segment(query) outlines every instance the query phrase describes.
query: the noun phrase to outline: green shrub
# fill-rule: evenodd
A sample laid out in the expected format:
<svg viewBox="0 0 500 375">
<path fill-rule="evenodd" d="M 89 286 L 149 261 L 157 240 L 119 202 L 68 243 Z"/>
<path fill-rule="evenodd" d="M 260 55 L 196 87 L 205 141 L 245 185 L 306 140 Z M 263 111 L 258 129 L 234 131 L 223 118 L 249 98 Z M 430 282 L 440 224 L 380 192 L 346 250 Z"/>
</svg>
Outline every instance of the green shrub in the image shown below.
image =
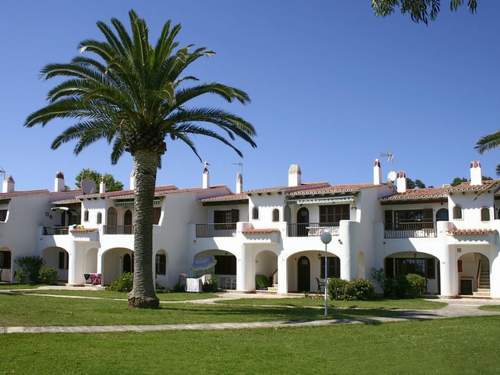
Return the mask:
<svg viewBox="0 0 500 375">
<path fill-rule="evenodd" d="M 419 297 L 425 294 L 427 289 L 427 282 L 426 278 L 420 275 L 416 274 L 407 274 L 406 277 L 408 287 L 407 294 L 410 297 Z"/>
<path fill-rule="evenodd" d="M 330 297 L 330 299 L 335 300 L 344 300 L 346 296 L 346 292 L 348 281 L 340 279 L 341 278 L 332 278 L 328 279 L 328 293 Z"/>
<path fill-rule="evenodd" d="M 122 274 L 119 278 L 112 282 L 107 289 L 111 291 L 124 292 L 129 292 L 132 290 L 133 286 L 133 274 L 127 272 Z"/>
<path fill-rule="evenodd" d="M 212 276 L 213 277 L 209 279 L 204 282 L 202 286 L 202 291 L 205 292 L 216 292 L 218 289 L 218 285 L 216 277 Z"/>
<path fill-rule="evenodd" d="M 373 285 L 371 281 L 364 279 L 358 279 L 352 281 L 347 284 L 346 292 L 345 294 L 347 298 L 345 299 L 364 300 L 368 300 L 373 298 L 375 294 Z"/>
<path fill-rule="evenodd" d="M 328 292 L 331 300 L 366 300 L 374 298 L 375 294 L 373 284 L 369 280 L 361 279 L 350 281 L 343 280 L 338 278 L 332 278 L 328 280 Z"/>
<path fill-rule="evenodd" d="M 35 284 L 39 282 L 39 273 L 41 268 L 43 264 L 43 258 L 36 256 L 26 256 L 15 259 L 15 263 L 18 267 L 16 274 L 16 278 L 18 282 L 23 283 L 30 283 Z"/>
<path fill-rule="evenodd" d="M 174 286 L 173 291 L 176 292 L 185 292 L 186 290 L 185 284 L 182 284 L 179 280 Z"/>
<path fill-rule="evenodd" d="M 271 286 L 271 284 L 270 280 L 267 276 L 263 275 L 256 275 L 255 280 L 256 285 L 256 289 L 263 290 L 261 289 L 266 289 Z"/>
<path fill-rule="evenodd" d="M 57 284 L 58 278 L 58 271 L 53 268 L 47 266 L 43 266 L 40 268 L 39 275 L 39 282 L 43 284 L 52 285 L 53 285 Z"/>
</svg>

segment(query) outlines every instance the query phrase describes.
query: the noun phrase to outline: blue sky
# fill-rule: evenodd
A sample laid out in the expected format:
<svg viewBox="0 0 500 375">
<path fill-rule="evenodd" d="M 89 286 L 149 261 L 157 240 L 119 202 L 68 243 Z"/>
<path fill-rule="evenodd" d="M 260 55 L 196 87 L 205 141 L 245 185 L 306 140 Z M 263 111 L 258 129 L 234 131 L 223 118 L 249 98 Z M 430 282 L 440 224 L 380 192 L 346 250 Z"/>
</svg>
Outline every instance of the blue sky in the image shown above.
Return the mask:
<svg viewBox="0 0 500 375">
<path fill-rule="evenodd" d="M 219 81 L 245 89 L 253 99 L 251 105 L 227 104 L 213 100 L 199 102 L 205 105 L 217 105 L 242 115 L 254 124 L 258 132 L 258 148 L 254 150 L 242 143 L 245 188 L 286 184 L 288 164 L 300 163 L 305 181 L 329 181 L 335 183 L 371 181 L 371 162 L 382 152 L 390 150 L 397 156 L 392 165 L 383 164 L 385 175 L 389 168 L 406 170 L 410 177 L 435 185 L 449 182 L 455 175 L 467 176 L 469 160 L 480 158 L 486 175 L 493 175 L 500 151 L 479 156 L 473 148 L 477 139 L 500 128 L 500 2 L 480 2 L 478 13 L 472 16 L 464 10 L 450 15 L 446 1 L 438 21 L 429 26 L 415 24 L 398 14 L 388 18 L 377 18 L 372 13 L 369 0 L 347 1 L 303 1 L 293 0 L 239 1 L 235 0 L 163 1 L 19 1 L 3 0 L 0 16 L 0 37 L 2 49 L 0 64 L 0 165 L 15 177 L 18 189 L 52 188 L 54 174 L 61 169 L 71 184 L 80 168 L 89 167 L 111 173 L 127 184 L 132 160 L 126 156 L 114 167 L 109 160 L 110 148 L 104 143 L 95 144 L 75 158 L 70 144 L 55 151 L 50 150 L 51 140 L 69 124 L 62 121 L 51 123 L 45 128 L 28 129 L 21 127 L 27 115 L 44 104 L 46 93 L 53 83 L 41 81 L 37 72 L 47 63 L 69 61 L 77 52 L 77 44 L 83 39 L 100 37 L 94 22 L 117 17 L 125 21 L 129 9 L 133 8 L 149 22 L 152 35 L 156 36 L 166 19 L 182 23 L 181 41 L 211 48 L 218 54 L 201 62 L 190 72 L 207 81 Z M 201 185 L 201 167 L 196 157 L 182 144 L 170 144 L 157 178 L 160 184 L 171 183 L 184 187 Z M 198 147 L 204 158 L 211 163 L 212 183 L 224 183 L 233 188 L 238 158 L 230 149 L 212 141 L 197 139 Z"/>
</svg>

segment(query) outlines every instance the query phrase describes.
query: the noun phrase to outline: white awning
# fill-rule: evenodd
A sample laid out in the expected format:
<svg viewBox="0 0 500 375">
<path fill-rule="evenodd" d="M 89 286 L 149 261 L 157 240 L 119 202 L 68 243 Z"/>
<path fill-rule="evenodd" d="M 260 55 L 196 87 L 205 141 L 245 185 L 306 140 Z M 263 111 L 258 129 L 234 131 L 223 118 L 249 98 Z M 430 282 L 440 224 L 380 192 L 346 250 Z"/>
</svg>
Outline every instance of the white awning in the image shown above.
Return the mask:
<svg viewBox="0 0 500 375">
<path fill-rule="evenodd" d="M 295 200 L 295 203 L 299 205 L 305 205 L 328 204 L 342 204 L 353 203 L 354 201 L 354 196 L 343 196 L 341 197 L 327 197 L 309 198 L 299 199 Z"/>
</svg>

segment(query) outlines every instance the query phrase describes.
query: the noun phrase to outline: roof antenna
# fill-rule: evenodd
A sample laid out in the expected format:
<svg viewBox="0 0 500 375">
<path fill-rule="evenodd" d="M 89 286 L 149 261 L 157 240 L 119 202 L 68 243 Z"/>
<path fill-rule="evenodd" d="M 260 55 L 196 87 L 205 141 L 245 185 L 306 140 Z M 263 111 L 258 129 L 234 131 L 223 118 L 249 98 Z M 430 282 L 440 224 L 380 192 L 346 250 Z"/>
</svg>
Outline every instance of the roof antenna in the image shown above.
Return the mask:
<svg viewBox="0 0 500 375">
<path fill-rule="evenodd" d="M 382 158 L 386 158 L 387 162 L 393 163 L 391 162 L 393 162 L 395 158 L 394 154 L 390 151 L 382 153 L 380 153 L 380 157 Z"/>
<path fill-rule="evenodd" d="M 0 165 L 0 175 L 2 175 L 2 182 L 5 178 L 6 174 L 5 168 L 4 170 Z"/>
</svg>

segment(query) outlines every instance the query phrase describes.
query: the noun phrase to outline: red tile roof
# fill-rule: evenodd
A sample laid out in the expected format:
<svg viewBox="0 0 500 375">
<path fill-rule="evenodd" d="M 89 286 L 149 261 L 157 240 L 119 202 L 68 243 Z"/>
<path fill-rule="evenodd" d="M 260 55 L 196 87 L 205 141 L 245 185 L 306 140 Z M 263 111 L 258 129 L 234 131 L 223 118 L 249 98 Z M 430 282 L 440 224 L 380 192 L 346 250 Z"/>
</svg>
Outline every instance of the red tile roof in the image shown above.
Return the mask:
<svg viewBox="0 0 500 375">
<path fill-rule="evenodd" d="M 212 197 L 201 199 L 202 204 L 203 203 L 220 202 L 232 202 L 243 201 L 248 200 L 248 195 L 245 193 L 240 193 L 238 194 L 231 194 Z"/>
<path fill-rule="evenodd" d="M 455 229 L 448 230 L 448 234 L 454 236 L 466 236 L 485 235 L 492 234 L 497 232 L 497 230 L 493 229 Z"/>
<path fill-rule="evenodd" d="M 482 185 L 471 185 L 468 181 L 455 186 L 447 186 L 438 188 L 409 189 L 404 193 L 396 193 L 387 197 L 381 198 L 382 203 L 387 202 L 421 201 L 438 200 L 442 200 L 447 199 L 449 195 L 460 193 L 476 193 L 478 194 L 492 190 L 497 191 L 500 187 L 500 180 L 485 180 Z"/>
<path fill-rule="evenodd" d="M 17 197 L 34 195 L 49 194 L 49 191 L 46 189 L 43 189 L 39 190 L 19 191 L 15 191 L 8 193 L 0 193 L 0 199 L 8 199 Z"/>
</svg>

